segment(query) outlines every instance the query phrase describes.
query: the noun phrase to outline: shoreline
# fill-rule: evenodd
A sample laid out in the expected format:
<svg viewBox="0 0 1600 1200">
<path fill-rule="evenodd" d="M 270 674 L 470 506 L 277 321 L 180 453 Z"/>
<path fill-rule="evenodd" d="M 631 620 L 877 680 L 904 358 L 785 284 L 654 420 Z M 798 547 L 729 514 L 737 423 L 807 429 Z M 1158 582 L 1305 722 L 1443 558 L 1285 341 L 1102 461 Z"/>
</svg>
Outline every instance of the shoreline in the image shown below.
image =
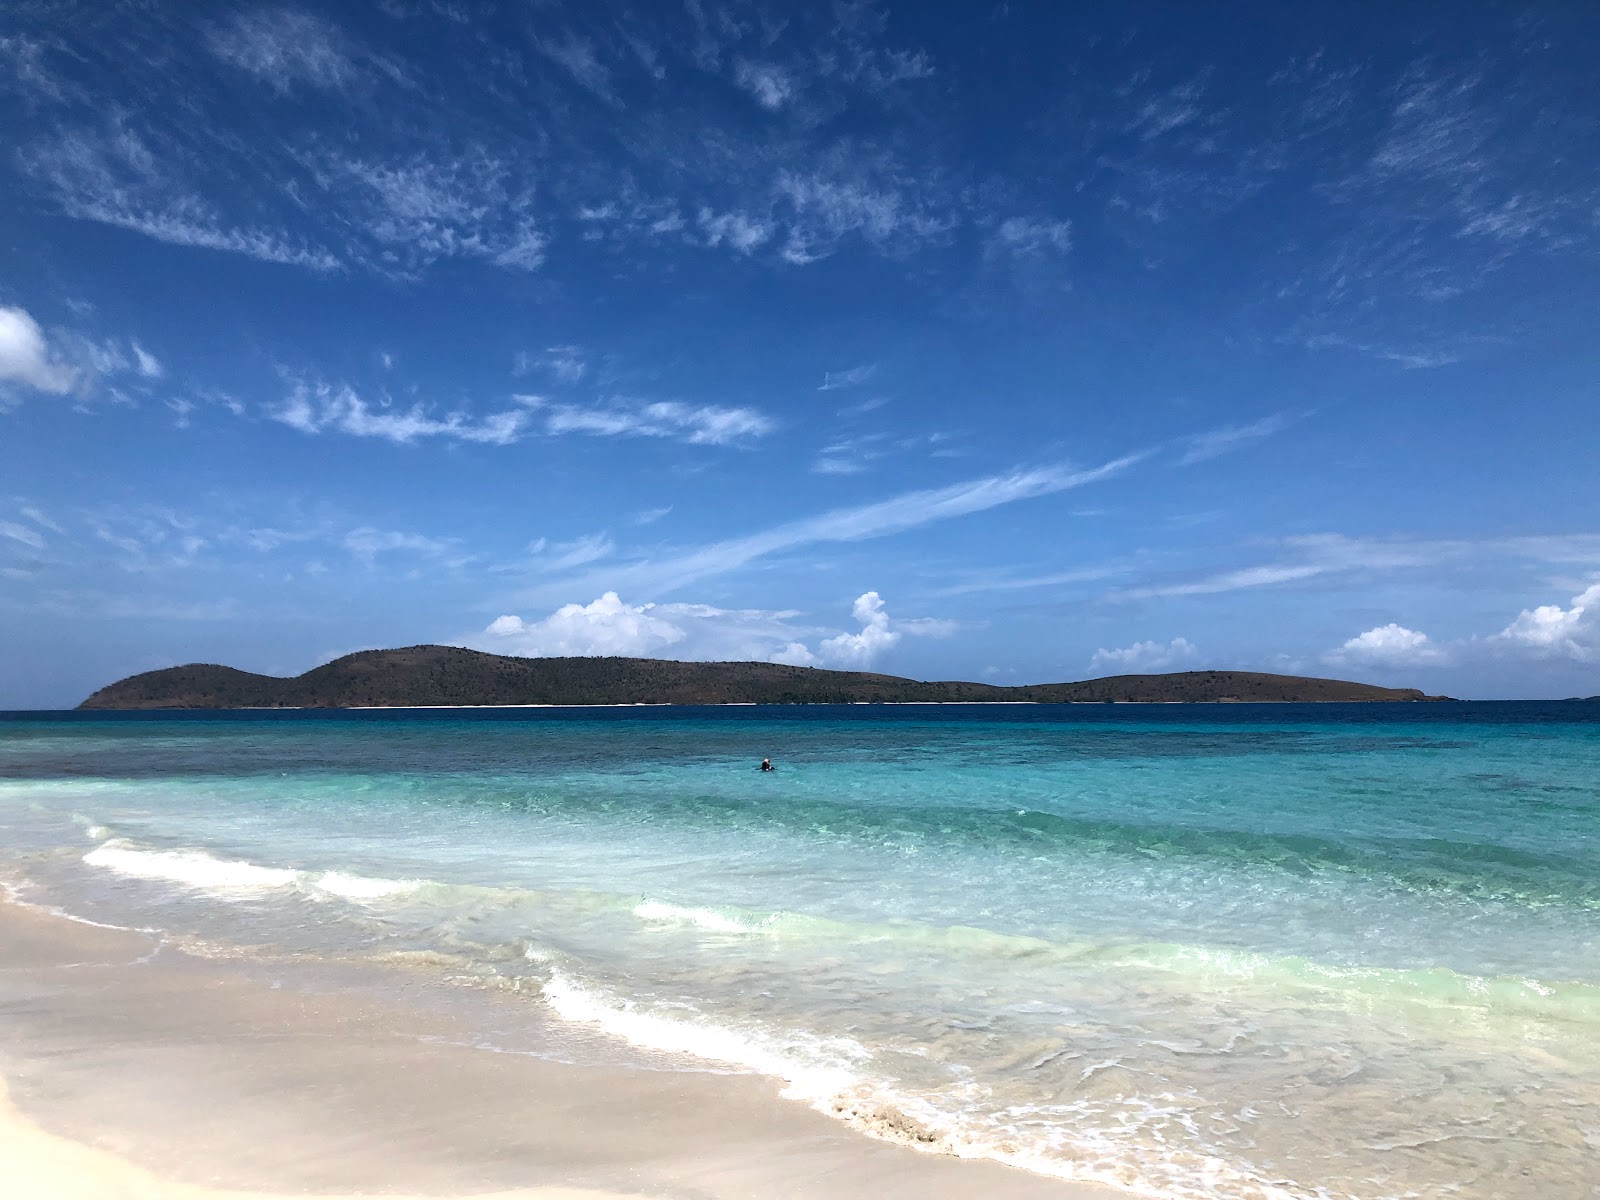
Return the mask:
<svg viewBox="0 0 1600 1200">
<path fill-rule="evenodd" d="M 434 984 L 400 968 L 367 968 L 334 974 L 297 961 L 195 956 L 152 933 L 88 923 L 26 903 L 0 898 L 0 1151 L 21 1200 L 118 1196 L 186 1200 L 365 1195 L 551 1200 L 810 1198 L 861 1200 L 980 1196 L 997 1200 L 1108 1200 L 1123 1193 L 873 1139 L 779 1095 L 776 1081 L 757 1075 L 585 1065 L 484 1048 L 481 1022 L 547 1023 L 554 1037 L 577 1036 L 522 999 Z"/>
<path fill-rule="evenodd" d="M 1540 704 L 1589 702 L 1592 698 L 1545 700 L 1476 701 L 1450 697 L 1425 697 L 1420 699 L 1294 700 L 1220 698 L 1213 700 L 1035 700 L 780 702 L 712 702 L 696 704 L 669 702 L 556 703 L 424 705 L 289 705 L 225 707 L 219 708 L 164 706 L 142 707 L 76 707 L 61 709 L 28 709 L 0 710 L 5 715 L 91 713 L 308 712 L 469 711 L 546 709 L 580 710 L 638 708 L 719 708 L 752 707 L 794 709 L 825 707 L 1038 707 L 1042 708 L 1165 707 L 1233 707 L 1253 705 L 1270 706 L 1411 705 L 1449 703 L 1517 703 Z"/>
</svg>

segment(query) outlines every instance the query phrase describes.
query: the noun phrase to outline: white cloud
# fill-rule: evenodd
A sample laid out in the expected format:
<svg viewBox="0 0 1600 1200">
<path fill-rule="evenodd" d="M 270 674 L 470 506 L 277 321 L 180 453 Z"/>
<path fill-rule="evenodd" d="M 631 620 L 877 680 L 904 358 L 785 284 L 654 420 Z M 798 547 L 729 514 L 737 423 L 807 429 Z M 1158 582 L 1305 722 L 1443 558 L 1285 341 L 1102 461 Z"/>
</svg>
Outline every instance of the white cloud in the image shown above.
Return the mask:
<svg viewBox="0 0 1600 1200">
<path fill-rule="evenodd" d="M 1123 674 L 1165 671 L 1184 663 L 1192 663 L 1198 656 L 1198 649 L 1184 637 L 1176 637 L 1165 645 L 1152 640 L 1141 641 L 1120 649 L 1099 648 L 1091 658 L 1088 669 L 1091 674 Z"/>
<path fill-rule="evenodd" d="M 992 256 L 1003 253 L 1020 258 L 1040 258 L 1054 254 L 1065 254 L 1071 247 L 1071 222 L 1064 220 L 1056 220 L 1013 217 L 1003 221 L 996 227 L 986 243 L 986 252 Z"/>
<path fill-rule="evenodd" d="M 870 591 L 857 598 L 852 607 L 852 616 L 863 625 L 858 633 L 844 633 L 820 642 L 817 653 L 818 659 L 831 665 L 860 670 L 870 665 L 900 641 L 906 630 L 895 627 L 882 599 L 877 591 Z"/>
<path fill-rule="evenodd" d="M 59 524 L 52 520 L 44 513 L 34 506 L 24 504 L 18 510 L 22 516 L 35 524 L 59 534 L 65 534 L 65 529 Z"/>
<path fill-rule="evenodd" d="M 708 247 L 715 247 L 725 244 L 742 254 L 748 255 L 771 238 L 774 229 L 770 221 L 741 212 L 716 213 L 709 208 L 703 207 L 698 210 L 697 220 Z"/>
<path fill-rule="evenodd" d="M 777 110 L 792 98 L 796 90 L 794 82 L 782 68 L 769 63 L 762 63 L 740 60 L 735 68 L 735 81 L 738 86 L 752 95 L 761 106 L 769 110 Z"/>
<path fill-rule="evenodd" d="M 621 103 L 613 88 L 610 70 L 599 60 L 593 43 L 587 38 L 577 35 L 569 35 L 561 39 L 540 39 L 535 43 L 541 53 L 568 72 L 576 82 L 596 96 L 619 108 Z"/>
<path fill-rule="evenodd" d="M 13 381 L 24 384 L 36 390 L 58 395 L 70 392 L 78 378 L 79 372 L 60 362 L 52 352 L 39 325 L 27 311 L 16 307 L 0 307 L 0 382 Z"/>
<path fill-rule="evenodd" d="M 615 544 L 608 534 L 601 533 L 589 535 L 567 542 L 552 543 L 542 538 L 529 545 L 527 551 L 532 565 L 545 572 L 558 572 L 610 557 L 615 551 Z"/>
<path fill-rule="evenodd" d="M 1279 413 L 1248 424 L 1221 428 L 1187 438 L 1188 447 L 1180 461 L 1185 466 L 1218 457 L 1266 439 L 1282 431 L 1290 423 L 1288 415 Z"/>
<path fill-rule="evenodd" d="M 888 253 L 909 251 L 926 242 L 942 239 L 956 223 L 956 218 L 926 199 L 932 190 L 923 182 L 919 187 L 890 160 L 836 163 L 831 171 L 803 173 L 784 169 L 773 184 L 776 198 L 790 207 L 792 224 L 782 256 L 799 266 L 829 255 L 848 234 L 857 234 L 874 249 Z"/>
<path fill-rule="evenodd" d="M 1324 656 L 1326 661 L 1337 664 L 1354 664 L 1372 666 L 1399 666 L 1440 665 L 1448 661 L 1449 656 L 1445 648 L 1432 641 L 1427 634 L 1392 623 L 1366 631 L 1348 640 L 1337 649 Z"/>
<path fill-rule="evenodd" d="M 53 192 L 59 209 L 67 216 L 125 229 L 171 244 L 238 253 L 258 260 L 328 271 L 339 268 L 339 260 L 325 250 L 293 242 L 276 233 L 248 226 L 229 226 L 210 202 L 184 186 L 184 165 L 159 158 L 137 131 L 114 120 L 103 135 L 75 132 L 31 147 L 18 154 L 23 171 Z"/>
<path fill-rule="evenodd" d="M 930 619 L 897 620 L 889 617 L 877 592 L 865 593 L 854 602 L 853 615 L 863 628 L 823 639 L 813 652 L 803 639 L 826 631 L 794 624 L 794 610 L 731 609 L 688 603 L 627 605 L 615 591 L 607 591 L 588 604 L 567 603 L 545 618 L 531 621 L 509 614 L 498 617 L 480 634 L 462 640 L 465 644 L 499 653 L 530 656 L 667 656 L 680 661 L 768 661 L 807 666 L 822 664 L 850 669 L 865 668 L 905 636 L 944 636 L 956 630 L 955 622 Z"/>
<path fill-rule="evenodd" d="M 549 347 L 546 352 L 546 357 L 543 361 L 548 370 L 561 382 L 571 384 L 581 381 L 587 372 L 587 366 L 578 347 L 570 345 Z"/>
<path fill-rule="evenodd" d="M 1324 564 L 1307 563 L 1290 565 L 1265 565 L 1223 572 L 1197 581 L 1164 585 L 1152 585 L 1128 589 L 1122 594 L 1131 598 L 1147 598 L 1215 594 L 1296 581 L 1319 576 L 1335 568 Z"/>
<path fill-rule="evenodd" d="M 475 644 L 497 652 L 528 656 L 651 656 L 684 640 L 687 632 L 665 616 L 653 612 L 655 605 L 626 606 L 614 591 L 607 592 L 587 605 L 567 604 L 539 622 L 526 622 L 514 615 L 501 615 L 484 630 L 486 637 Z"/>
<path fill-rule="evenodd" d="M 354 557 L 370 565 L 374 562 L 379 554 L 399 551 L 435 558 L 451 553 L 457 548 L 454 542 L 398 531 L 383 531 L 368 526 L 350 531 L 343 539 L 344 546 Z"/>
<path fill-rule="evenodd" d="M 507 161 L 482 151 L 454 158 L 418 157 L 403 161 L 374 161 L 329 157 L 310 162 L 320 184 L 336 201 L 349 207 L 356 221 L 380 248 L 374 267 L 412 272 L 445 258 L 476 258 L 500 266 L 532 271 L 543 264 L 548 240 L 534 219 L 532 188 Z"/>
<path fill-rule="evenodd" d="M 321 381 L 313 383 L 297 382 L 283 402 L 266 410 L 271 418 L 309 434 L 333 430 L 360 437 L 376 437 L 405 445 L 424 438 L 441 437 L 486 444 L 506 445 L 518 440 L 531 420 L 526 409 L 503 411 L 475 420 L 458 411 L 440 417 L 430 416 L 420 404 L 404 411 L 381 406 L 375 409 L 348 385 L 335 386 Z"/>
<path fill-rule="evenodd" d="M 33 529 L 16 523 L 0 520 L 0 537 L 7 538 L 34 549 L 43 549 L 45 545 L 44 537 Z"/>
<path fill-rule="evenodd" d="M 582 408 L 566 405 L 552 407 L 546 421 L 546 429 L 550 434 L 583 433 L 598 436 L 641 436 L 677 439 L 692 444 L 723 445 L 763 436 L 777 428 L 771 419 L 753 409 L 687 405 L 677 402 L 656 402 L 634 409 L 606 408 Z"/>
<path fill-rule="evenodd" d="M 230 23 L 211 29 L 206 42 L 217 57 L 265 82 L 283 96 L 302 86 L 326 90 L 341 90 L 356 80 L 360 72 L 351 55 L 349 42 L 337 27 L 308 13 L 286 9 L 257 9 L 238 13 Z"/>
<path fill-rule="evenodd" d="M 1489 640 L 1530 652 L 1539 657 L 1571 659 L 1580 662 L 1600 661 L 1600 583 L 1596 583 L 1572 598 L 1568 609 L 1555 604 L 1522 611 L 1516 619 Z"/>
<path fill-rule="evenodd" d="M 163 364 L 155 356 L 144 349 L 136 340 L 131 345 L 137 371 L 142 376 L 149 379 L 161 378 L 165 374 Z"/>
<path fill-rule="evenodd" d="M 858 386 L 871 378 L 876 372 L 876 364 L 866 364 L 836 372 L 825 372 L 823 384 L 819 386 L 818 391 L 830 391 Z"/>
<path fill-rule="evenodd" d="M 1353 340 L 1343 335 L 1323 333 L 1304 338 L 1303 343 L 1308 349 L 1346 349 L 1362 355 L 1394 363 L 1407 370 L 1430 369 L 1453 364 L 1461 360 L 1459 354 L 1448 350 L 1420 348 L 1405 349 L 1368 342 Z"/>
<path fill-rule="evenodd" d="M 1022 500 L 1054 494 L 1114 477 L 1150 455 L 1143 451 L 1084 470 L 1060 465 L 972 479 L 943 488 L 907 492 L 872 504 L 834 510 L 752 534 L 707 545 L 664 559 L 607 569 L 608 579 L 642 591 L 660 593 L 699 579 L 728 572 L 771 554 L 817 543 L 857 541 L 891 534 Z"/>
</svg>

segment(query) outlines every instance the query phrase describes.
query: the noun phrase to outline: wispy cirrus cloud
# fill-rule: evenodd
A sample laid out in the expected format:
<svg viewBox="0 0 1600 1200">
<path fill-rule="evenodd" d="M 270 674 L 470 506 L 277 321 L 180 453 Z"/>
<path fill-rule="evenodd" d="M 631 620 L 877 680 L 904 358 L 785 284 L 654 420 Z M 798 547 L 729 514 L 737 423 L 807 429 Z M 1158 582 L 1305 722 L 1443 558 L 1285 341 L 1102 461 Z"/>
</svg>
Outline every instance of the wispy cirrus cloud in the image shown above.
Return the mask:
<svg viewBox="0 0 1600 1200">
<path fill-rule="evenodd" d="M 780 169 L 773 185 L 773 196 L 787 228 L 780 255 L 794 265 L 804 265 L 834 253 L 852 235 L 879 253 L 897 255 L 943 241 L 961 221 L 960 213 L 937 202 L 937 185 L 914 186 L 907 170 L 886 153 L 852 155 L 836 152 L 813 170 Z"/>
<path fill-rule="evenodd" d="M 615 89 L 611 68 L 601 60 L 595 44 L 590 38 L 569 32 L 558 36 L 535 39 L 535 46 L 542 55 L 560 67 L 584 89 L 612 106 L 621 107 L 622 103 Z"/>
<path fill-rule="evenodd" d="M 1600 568 L 1600 534 L 1581 533 L 1566 535 L 1533 535 L 1477 539 L 1431 539 L 1356 537 L 1338 534 L 1301 535 L 1278 540 L 1281 553 L 1274 561 L 1135 586 L 1112 593 L 1113 598 L 1139 599 L 1208 595 L 1302 583 L 1317 578 L 1346 578 L 1431 569 L 1504 559 L 1552 565 Z"/>
<path fill-rule="evenodd" d="M 380 555 L 397 553 L 421 556 L 432 559 L 454 557 L 463 561 L 459 543 L 454 539 L 441 539 L 404 531 L 384 530 L 369 526 L 350 530 L 342 539 L 343 547 L 356 559 L 370 566 L 376 562 Z"/>
<path fill-rule="evenodd" d="M 1004 256 L 1025 260 L 1039 260 L 1052 256 L 1064 255 L 1071 249 L 1071 221 L 1045 218 L 1014 216 L 999 221 L 985 240 L 985 252 L 990 258 Z"/>
<path fill-rule="evenodd" d="M 545 538 L 538 538 L 526 548 L 527 561 L 524 565 L 542 572 L 557 573 L 608 558 L 615 553 L 616 545 L 608 533 L 589 534 L 567 542 L 553 542 Z"/>
<path fill-rule="evenodd" d="M 476 418 L 459 410 L 436 416 L 419 403 L 403 409 L 395 406 L 386 396 L 373 404 L 348 385 L 303 380 L 295 382 L 284 399 L 266 407 L 269 418 L 308 434 L 338 432 L 358 437 L 374 437 L 403 445 L 434 438 L 505 446 L 518 440 L 530 427 L 532 419 L 529 409 L 521 406 Z"/>
<path fill-rule="evenodd" d="M 697 224 L 706 246 L 713 248 L 725 245 L 743 255 L 748 255 L 770 240 L 774 232 L 774 225 L 769 219 L 746 211 L 717 212 L 703 205 L 697 213 Z"/>
<path fill-rule="evenodd" d="M 1225 455 L 1265 440 L 1285 430 L 1295 420 L 1291 414 L 1277 413 L 1246 424 L 1218 428 L 1185 439 L 1186 448 L 1180 460 L 1180 465 L 1190 465 Z"/>
<path fill-rule="evenodd" d="M 377 245 L 369 260 L 376 268 L 414 272 L 444 258 L 477 258 L 502 267 L 535 270 L 543 263 L 548 242 L 534 214 L 532 184 L 519 178 L 507 162 L 480 150 L 461 156 L 416 156 L 400 162 L 329 156 L 308 160 L 318 184 L 346 210 L 355 226 Z"/>
<path fill-rule="evenodd" d="M 730 445 L 767 435 L 777 428 L 776 422 L 754 409 L 685 404 L 672 400 L 634 406 L 582 407 L 571 405 L 555 405 L 550 408 L 544 424 L 545 431 L 554 435 L 577 433 L 592 435 L 667 438 L 700 445 Z"/>
<path fill-rule="evenodd" d="M 0 536 L 33 549 L 44 549 L 46 542 L 44 536 L 37 529 L 15 522 L 0 520 Z"/>
<path fill-rule="evenodd" d="M 832 371 L 824 372 L 824 379 L 817 391 L 828 391 L 844 389 L 858 386 L 866 382 L 874 376 L 877 370 L 877 363 L 868 363 L 836 372 Z"/>
<path fill-rule="evenodd" d="M 244 9 L 206 31 L 206 46 L 218 59 L 260 80 L 282 96 L 300 89 L 343 90 L 363 79 L 367 71 L 361 60 L 367 56 L 337 25 L 308 12 L 287 8 Z"/>
<path fill-rule="evenodd" d="M 1341 349 L 1370 358 L 1393 363 L 1406 370 L 1432 369 L 1450 365 L 1460 361 L 1460 353 L 1440 348 L 1416 346 L 1406 348 L 1361 340 L 1334 333 L 1319 333 L 1304 338 L 1301 342 L 1308 349 Z"/>
<path fill-rule="evenodd" d="M 341 266 L 338 258 L 324 248 L 254 224 L 231 222 L 187 180 L 189 169 L 181 154 L 157 152 L 140 132 L 118 117 L 101 130 L 61 131 L 23 148 L 17 157 L 24 173 L 45 189 L 64 215 L 131 231 L 170 244 L 235 253 L 267 262 L 331 271 Z"/>
<path fill-rule="evenodd" d="M 914 490 L 872 504 L 837 509 L 741 537 L 732 538 L 655 559 L 638 560 L 608 568 L 604 575 L 576 580 L 564 586 L 582 590 L 605 585 L 656 596 L 701 579 L 731 572 L 764 557 L 809 545 L 860 541 L 884 536 L 1029 499 L 1051 495 L 1117 477 L 1151 455 L 1146 451 L 1123 456 L 1089 469 L 1062 464 L 976 478 L 941 488 Z"/>
<path fill-rule="evenodd" d="M 742 89 L 750 94 L 762 108 L 775 111 L 780 109 L 795 96 L 796 86 L 788 71 L 774 64 L 740 59 L 734 67 L 734 81 Z"/>
</svg>

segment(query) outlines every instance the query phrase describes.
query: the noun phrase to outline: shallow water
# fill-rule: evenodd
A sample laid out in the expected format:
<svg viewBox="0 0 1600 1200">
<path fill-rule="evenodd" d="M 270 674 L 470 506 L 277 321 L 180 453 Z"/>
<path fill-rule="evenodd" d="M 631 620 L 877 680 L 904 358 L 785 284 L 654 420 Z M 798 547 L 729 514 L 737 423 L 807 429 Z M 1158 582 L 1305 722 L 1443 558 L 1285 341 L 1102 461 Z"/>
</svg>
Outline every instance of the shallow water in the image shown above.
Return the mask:
<svg viewBox="0 0 1600 1200">
<path fill-rule="evenodd" d="M 16 714 L 0 719 L 0 879 L 82 917 L 161 929 L 236 953 L 373 958 L 523 995 L 534 1012 L 606 1031 L 658 1065 L 754 1070 L 784 1078 L 787 1093 L 870 1131 L 1160 1196 L 1594 1196 L 1600 1176 L 1600 704 L 734 708 L 215 714 Z"/>
</svg>

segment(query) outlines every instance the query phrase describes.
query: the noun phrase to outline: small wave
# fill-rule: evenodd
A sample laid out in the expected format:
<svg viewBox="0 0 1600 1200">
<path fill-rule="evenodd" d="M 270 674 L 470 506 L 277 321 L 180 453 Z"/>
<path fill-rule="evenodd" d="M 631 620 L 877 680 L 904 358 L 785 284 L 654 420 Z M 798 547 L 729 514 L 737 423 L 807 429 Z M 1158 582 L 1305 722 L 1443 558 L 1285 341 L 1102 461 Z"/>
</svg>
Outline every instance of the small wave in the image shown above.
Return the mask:
<svg viewBox="0 0 1600 1200">
<path fill-rule="evenodd" d="M 1244 1166 L 1179 1151 L 1130 1161 L 1125 1136 L 1128 1123 L 1174 1115 L 1171 1105 L 1129 1096 L 1099 1129 L 1092 1126 L 1040 1136 L 1022 1111 L 989 1112 L 987 1089 L 957 1082 L 944 1097 L 910 1094 L 870 1072 L 871 1051 L 856 1041 L 803 1034 L 778 1035 L 740 1030 L 708 1020 L 699 1014 L 682 1017 L 643 1010 L 637 1003 L 578 983 L 554 967 L 540 994 L 559 1018 L 593 1026 L 638 1048 L 681 1055 L 783 1080 L 782 1097 L 798 1101 L 869 1136 L 924 1151 L 1000 1162 L 1029 1172 L 1070 1181 L 1094 1183 L 1139 1196 L 1197 1200 L 1224 1192 L 1249 1200 L 1311 1200 L 1325 1193 L 1260 1178 Z M 527 957 L 548 963 L 542 952 Z"/>
<path fill-rule="evenodd" d="M 359 903 L 407 895 L 427 885 L 424 880 L 375 878 L 337 871 L 305 871 L 217 857 L 204 850 L 143 850 L 122 840 L 104 843 L 84 856 L 83 862 L 127 877 L 168 882 L 198 890 L 229 895 L 295 888 L 312 897 L 332 896 Z"/>
<path fill-rule="evenodd" d="M 561 1019 L 592 1025 L 637 1047 L 692 1057 L 741 1068 L 785 1081 L 783 1096 L 823 1105 L 860 1086 L 862 1080 L 849 1063 L 866 1058 L 868 1053 L 860 1044 L 844 1039 L 797 1035 L 781 1042 L 767 1036 L 742 1032 L 695 1017 L 679 1018 L 643 1011 L 633 1003 L 580 985 L 555 968 L 541 990 L 545 1000 Z"/>
<path fill-rule="evenodd" d="M 413 879 L 396 880 L 383 878 L 374 878 L 334 871 L 329 871 L 310 879 L 310 883 L 316 890 L 352 900 L 374 900 L 411 894 L 426 885 L 426 881 Z"/>
<path fill-rule="evenodd" d="M 753 922 L 712 909 L 700 907 L 684 907 L 662 902 L 647 900 L 633 907 L 633 914 L 645 921 L 687 923 L 712 932 L 742 934 L 760 932 L 769 928 L 776 919 L 775 914 Z"/>
<path fill-rule="evenodd" d="M 292 885 L 300 874 L 292 869 L 264 867 L 246 861 L 221 859 L 199 850 L 155 851 L 136 849 L 124 843 L 109 842 L 84 855 L 83 862 L 129 877 L 172 882 L 203 890 L 240 891 L 259 891 Z"/>
</svg>

